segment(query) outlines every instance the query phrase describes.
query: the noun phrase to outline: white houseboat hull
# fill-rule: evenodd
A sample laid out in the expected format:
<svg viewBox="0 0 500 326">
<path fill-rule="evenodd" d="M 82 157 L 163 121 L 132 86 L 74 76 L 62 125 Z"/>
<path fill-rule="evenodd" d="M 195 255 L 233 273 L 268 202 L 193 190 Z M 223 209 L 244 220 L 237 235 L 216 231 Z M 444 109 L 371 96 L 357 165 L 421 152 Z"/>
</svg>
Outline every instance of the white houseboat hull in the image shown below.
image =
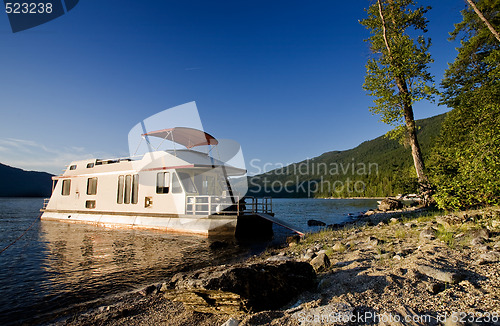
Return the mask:
<svg viewBox="0 0 500 326">
<path fill-rule="evenodd" d="M 192 146 L 214 146 L 218 144 L 217 140 L 205 132 L 188 128 L 178 127 L 147 133 L 142 136 L 153 136 L 172 141 L 185 146 L 186 150 L 151 151 L 136 158 L 108 159 L 90 159 L 72 162 L 66 169 L 62 175 L 53 177 L 54 182 L 52 196 L 45 204 L 43 209 L 42 220 L 49 220 L 84 223 L 109 227 L 148 229 L 155 229 L 169 232 L 201 235 L 206 236 L 233 236 L 244 232 L 242 225 L 252 233 L 263 226 L 272 232 L 270 222 L 264 222 L 256 213 L 272 213 L 272 204 L 266 201 L 259 206 L 256 200 L 246 206 L 242 197 L 246 192 L 246 170 L 232 166 L 209 155 L 212 151 L 203 152 L 191 150 Z M 237 180 L 245 185 L 239 193 Z M 252 226 L 255 220 L 257 229 Z"/>
<path fill-rule="evenodd" d="M 165 215 L 161 216 L 139 215 L 132 213 L 124 215 L 125 214 L 105 213 L 107 212 L 89 214 L 86 212 L 77 211 L 59 212 L 45 211 L 42 215 L 41 220 L 50 220 L 71 223 L 82 223 L 111 228 L 148 229 L 158 230 L 173 233 L 191 234 L 205 236 L 234 236 L 237 223 L 237 215 L 215 215 L 202 217 Z"/>
</svg>

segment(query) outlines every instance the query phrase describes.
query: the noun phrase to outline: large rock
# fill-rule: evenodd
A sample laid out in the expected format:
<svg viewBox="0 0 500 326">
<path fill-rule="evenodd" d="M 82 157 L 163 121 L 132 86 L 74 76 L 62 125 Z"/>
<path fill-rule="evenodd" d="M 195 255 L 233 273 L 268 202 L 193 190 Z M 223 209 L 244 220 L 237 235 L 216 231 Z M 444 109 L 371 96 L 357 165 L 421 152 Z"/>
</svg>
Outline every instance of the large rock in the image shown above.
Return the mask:
<svg viewBox="0 0 500 326">
<path fill-rule="evenodd" d="M 292 258 L 287 256 L 279 255 L 274 255 L 276 256 L 272 256 L 266 259 L 266 261 L 273 262 L 277 262 L 290 261 L 295 260 Z"/>
<path fill-rule="evenodd" d="M 478 263 L 479 264 L 493 263 L 494 262 L 500 261 L 500 252 L 490 251 L 491 252 L 484 253 L 479 256 Z"/>
<path fill-rule="evenodd" d="M 313 251 L 309 252 L 309 251 L 305 253 L 302 258 L 307 261 L 309 261 L 316 257 L 317 256 L 316 253 L 312 252 Z"/>
<path fill-rule="evenodd" d="M 483 228 L 481 229 L 475 230 L 472 232 L 471 233 L 472 237 L 479 238 L 481 238 L 487 240 L 490 238 L 490 234 L 488 230 L 489 229 Z"/>
<path fill-rule="evenodd" d="M 326 223 L 323 222 L 318 220 L 311 219 L 307 221 L 308 226 L 326 226 Z"/>
<path fill-rule="evenodd" d="M 177 273 L 171 280 L 169 286 L 170 290 L 164 295 L 170 299 L 183 302 L 195 310 L 207 312 L 217 310 L 229 313 L 236 311 L 256 311 L 276 309 L 284 305 L 295 296 L 306 290 L 314 288 L 316 284 L 316 274 L 311 265 L 305 262 L 290 261 L 282 262 L 269 262 L 249 264 L 237 264 L 229 266 L 214 266 L 187 273 Z"/>
<path fill-rule="evenodd" d="M 477 247 L 482 246 L 485 242 L 484 238 L 480 237 L 476 237 L 472 239 L 471 238 L 470 245 L 473 247 Z"/>
<path fill-rule="evenodd" d="M 346 247 L 342 242 L 338 241 L 333 245 L 332 250 L 333 250 L 337 252 L 343 251 L 347 248 Z"/>
<path fill-rule="evenodd" d="M 425 265 L 418 265 L 417 270 L 421 273 L 436 280 L 441 281 L 447 283 L 455 284 L 459 282 L 465 278 L 464 274 L 457 272 L 446 271 L 444 270 Z"/>
<path fill-rule="evenodd" d="M 317 256 L 310 261 L 310 265 L 313 267 L 316 272 L 319 272 L 327 270 L 330 267 L 331 263 L 327 255 L 323 252 L 319 252 Z"/>
<path fill-rule="evenodd" d="M 144 288 L 137 292 L 141 295 L 144 296 L 146 296 L 157 293 L 160 289 L 160 286 L 154 285 L 150 285 Z"/>
<path fill-rule="evenodd" d="M 367 249 L 373 249 L 377 248 L 377 247 L 381 241 L 375 237 L 371 236 L 369 236 L 369 237 L 365 239 L 365 245 Z"/>
<path fill-rule="evenodd" d="M 430 227 L 425 227 L 420 233 L 419 237 L 423 240 L 434 240 L 436 236 L 435 231 Z"/>
<path fill-rule="evenodd" d="M 198 312 L 209 313 L 215 313 L 222 312 L 231 315 L 236 315 L 243 311 L 247 311 L 246 302 L 240 295 L 235 293 L 216 290 L 207 290 L 201 289 L 197 290 L 191 289 L 182 289 L 178 290 L 170 290 L 165 292 L 164 297 L 170 300 L 180 302 Z"/>
<path fill-rule="evenodd" d="M 391 198 L 386 198 L 382 200 L 378 207 L 378 209 L 385 212 L 386 211 L 399 209 L 403 207 L 403 204 L 398 200 Z"/>
<path fill-rule="evenodd" d="M 289 236 L 286 238 L 286 242 L 290 245 L 294 244 L 295 245 L 299 243 L 301 239 L 300 235 L 296 234 Z"/>
<path fill-rule="evenodd" d="M 230 318 L 223 324 L 221 325 L 224 326 L 237 326 L 241 323 L 240 322 L 239 320 L 232 317 Z"/>
<path fill-rule="evenodd" d="M 450 228 L 451 226 L 460 224 L 464 222 L 464 220 L 463 218 L 456 215 L 447 215 L 443 216 L 438 216 L 436 217 L 436 221 L 437 223 L 442 225 L 446 228 Z"/>
</svg>

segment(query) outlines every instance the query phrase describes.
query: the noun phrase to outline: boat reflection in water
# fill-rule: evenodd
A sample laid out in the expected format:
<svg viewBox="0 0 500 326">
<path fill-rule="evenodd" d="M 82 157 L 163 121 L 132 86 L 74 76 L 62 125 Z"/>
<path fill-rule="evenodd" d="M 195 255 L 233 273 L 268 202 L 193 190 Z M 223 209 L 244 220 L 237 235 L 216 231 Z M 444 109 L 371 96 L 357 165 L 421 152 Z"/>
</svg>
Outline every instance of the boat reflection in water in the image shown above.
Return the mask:
<svg viewBox="0 0 500 326">
<path fill-rule="evenodd" d="M 61 223 L 53 221 L 41 221 L 40 235 L 47 248 L 45 261 L 43 267 L 48 278 L 44 287 L 49 292 L 40 304 L 47 306 L 34 309 L 42 313 L 60 309 L 65 310 L 76 304 L 101 298 L 121 292 L 136 289 L 151 283 L 164 281 L 177 272 L 237 260 L 249 254 L 250 250 L 233 243 L 221 249 L 211 249 L 215 239 L 194 236 L 178 235 L 149 230 L 123 229 L 111 229 L 76 223 Z"/>
</svg>

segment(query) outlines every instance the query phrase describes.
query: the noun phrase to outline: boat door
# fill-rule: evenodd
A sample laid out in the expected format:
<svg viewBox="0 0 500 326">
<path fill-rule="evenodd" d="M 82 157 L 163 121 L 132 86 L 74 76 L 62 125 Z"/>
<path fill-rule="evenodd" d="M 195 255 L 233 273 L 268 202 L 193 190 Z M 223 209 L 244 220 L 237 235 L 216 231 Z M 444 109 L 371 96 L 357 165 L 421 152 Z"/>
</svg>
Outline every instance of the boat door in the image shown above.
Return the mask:
<svg viewBox="0 0 500 326">
<path fill-rule="evenodd" d="M 176 207 L 179 214 L 186 214 L 186 199 L 188 195 L 197 195 L 196 188 L 189 173 L 183 171 L 177 170 L 171 172 L 171 193 Z"/>
</svg>

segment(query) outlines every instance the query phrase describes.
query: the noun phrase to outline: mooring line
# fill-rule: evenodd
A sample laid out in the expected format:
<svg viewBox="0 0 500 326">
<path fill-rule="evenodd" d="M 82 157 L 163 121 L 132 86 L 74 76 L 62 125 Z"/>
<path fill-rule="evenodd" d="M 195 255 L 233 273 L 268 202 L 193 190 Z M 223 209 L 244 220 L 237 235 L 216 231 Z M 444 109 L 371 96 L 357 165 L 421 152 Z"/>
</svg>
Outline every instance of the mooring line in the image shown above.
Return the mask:
<svg viewBox="0 0 500 326">
<path fill-rule="evenodd" d="M 39 215 L 31 224 L 22 234 L 8 245 L 1 250 L 0 253 L 1 254 L 10 247 L 14 244 L 25 235 L 38 220 L 40 220 L 41 216 L 44 213 L 40 213 Z"/>
</svg>

